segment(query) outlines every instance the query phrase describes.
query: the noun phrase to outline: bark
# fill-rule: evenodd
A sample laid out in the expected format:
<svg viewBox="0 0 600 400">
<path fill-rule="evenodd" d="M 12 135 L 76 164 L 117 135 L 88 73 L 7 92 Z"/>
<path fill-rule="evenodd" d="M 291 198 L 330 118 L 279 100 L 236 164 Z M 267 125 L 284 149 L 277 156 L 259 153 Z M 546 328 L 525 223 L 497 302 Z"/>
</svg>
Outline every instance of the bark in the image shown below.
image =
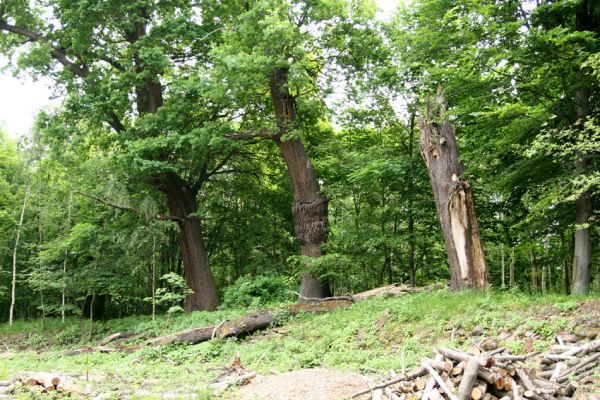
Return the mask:
<svg viewBox="0 0 600 400">
<path fill-rule="evenodd" d="M 9 325 L 12 326 L 13 322 L 14 311 L 16 295 L 16 275 L 17 253 L 20 237 L 21 230 L 23 223 L 24 215 L 29 194 L 30 187 L 27 185 L 25 192 L 24 198 L 17 227 L 15 243 L 13 250 L 12 278 L 11 293 L 11 302 L 9 312 Z"/>
<path fill-rule="evenodd" d="M 592 201 L 591 190 L 588 189 L 581 194 L 577 200 L 575 206 L 576 220 L 575 232 L 574 253 L 572 272 L 572 283 L 571 294 L 576 295 L 584 295 L 588 293 L 591 279 L 592 250 L 591 235 L 591 230 L 589 224 L 592 213 Z M 576 111 L 578 119 L 578 124 L 582 126 L 585 120 L 590 113 L 589 100 L 590 92 L 586 89 L 582 89 L 576 93 Z M 583 175 L 587 173 L 589 161 L 585 155 L 577 150 L 576 155 L 575 166 L 578 174 Z M 577 75 L 583 80 L 582 72 Z M 577 140 L 580 140 L 578 135 Z"/>
<path fill-rule="evenodd" d="M 152 254 L 152 259 L 151 274 L 152 272 L 151 281 L 151 287 L 152 295 L 151 293 L 152 301 L 152 320 L 155 321 L 156 313 L 156 303 L 155 299 L 156 293 L 156 236 L 153 232 L 152 239 L 153 239 Z"/>
<path fill-rule="evenodd" d="M 409 281 L 410 285 L 415 285 L 416 272 L 415 259 L 415 247 L 414 226 L 413 203 L 413 178 L 411 175 L 408 181 L 409 200 L 408 198 L 408 224 L 409 244 L 408 259 Z M 411 166 L 411 174 L 414 173 L 416 167 L 414 157 L 413 159 L 414 141 L 415 121 L 416 115 L 414 111 L 410 116 L 409 139 L 409 154 Z"/>
<path fill-rule="evenodd" d="M 185 311 L 215 310 L 219 302 L 212 272 L 210 268 L 209 259 L 202 233 L 200 219 L 195 213 L 197 212 L 196 191 L 189 188 L 181 178 L 173 173 L 165 173 L 161 189 L 166 195 L 171 213 L 177 217 L 179 228 L 179 239 L 180 249 L 183 261 L 186 282 L 193 293 L 186 298 L 185 305 Z"/>
<path fill-rule="evenodd" d="M 584 295 L 588 293 L 591 276 L 592 253 L 591 232 L 589 224 L 592 213 L 592 201 L 591 190 L 589 189 L 580 194 L 576 202 L 576 225 L 574 249 L 572 286 L 571 295 Z M 575 94 L 575 109 L 577 130 L 582 130 L 585 121 L 591 112 L 590 99 L 592 95 L 591 86 L 586 84 L 586 75 L 584 69 L 580 69 L 577 73 L 576 83 L 579 87 Z M 576 31 L 593 31 L 599 34 L 598 22 L 593 14 L 591 1 L 585 0 L 580 3 L 576 13 Z M 589 160 L 586 154 L 578 150 L 575 155 L 575 164 L 576 172 L 580 175 L 585 175 L 588 171 Z M 580 141 L 582 137 L 578 134 L 575 140 Z"/>
<path fill-rule="evenodd" d="M 564 293 L 568 295 L 570 292 L 570 283 L 569 276 L 570 278 L 569 263 L 566 257 L 568 257 L 566 247 L 565 245 L 564 232 L 561 231 L 560 235 L 561 241 L 561 246 L 563 254 L 563 261 L 562 280 Z"/>
<path fill-rule="evenodd" d="M 473 197 L 468 181 L 461 177 L 464 169 L 458 157 L 458 149 L 454 127 L 449 121 L 444 118 L 445 103 L 439 90 L 434 105 L 430 104 L 427 116 L 421 116 L 419 122 L 421 132 L 420 143 L 421 153 L 428 169 L 436 204 L 437 211 L 440 218 L 451 274 L 451 288 L 456 289 L 471 288 L 486 289 L 489 284 L 488 270 L 478 228 Z"/>
<path fill-rule="evenodd" d="M 530 235 L 530 254 L 531 276 L 531 285 L 533 293 L 538 291 L 538 278 L 537 259 L 537 255 L 535 250 L 535 246 Z"/>
<path fill-rule="evenodd" d="M 299 138 L 284 138 L 292 129 L 296 118 L 295 99 L 287 87 L 288 70 L 280 68 L 270 77 L 270 91 L 278 129 L 278 134 L 273 137 L 281 152 L 286 164 L 291 183 L 293 194 L 293 202 L 292 211 L 294 216 L 296 237 L 300 244 L 302 256 L 319 257 L 323 254 L 321 248 L 326 239 L 327 205 L 327 199 L 321 194 L 318 181 L 304 145 Z M 322 282 L 307 271 L 302 274 L 300 293 L 303 297 L 311 297 L 316 298 L 329 296 L 330 292 L 328 282 Z"/>
<path fill-rule="evenodd" d="M 62 278 L 61 306 L 61 321 L 64 325 L 65 319 L 65 312 L 66 290 L 66 275 L 68 256 L 69 251 L 67 246 L 65 249 L 63 265 Z M 71 190 L 69 197 L 68 207 L 67 214 L 66 230 L 67 236 L 70 232 L 71 216 L 71 209 L 73 197 L 73 193 Z"/>
<path fill-rule="evenodd" d="M 514 247 L 511 247 L 511 261 L 509 269 L 509 286 L 511 290 L 515 285 L 515 252 Z"/>
</svg>

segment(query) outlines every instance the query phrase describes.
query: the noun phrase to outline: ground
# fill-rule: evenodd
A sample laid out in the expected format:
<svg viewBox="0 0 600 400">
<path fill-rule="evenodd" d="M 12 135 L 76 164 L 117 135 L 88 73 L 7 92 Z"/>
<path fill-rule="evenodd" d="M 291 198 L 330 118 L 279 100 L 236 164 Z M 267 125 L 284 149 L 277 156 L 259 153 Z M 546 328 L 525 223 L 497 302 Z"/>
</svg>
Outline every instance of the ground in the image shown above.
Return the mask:
<svg viewBox="0 0 600 400">
<path fill-rule="evenodd" d="M 557 333 L 597 337 L 600 332 L 600 296 L 594 295 L 587 298 L 571 298 L 557 295 L 539 296 L 505 292 L 477 293 L 440 291 L 412 294 L 394 298 L 380 298 L 359 302 L 351 307 L 322 314 L 303 314 L 293 317 L 282 314 L 275 327 L 246 338 L 219 340 L 192 346 L 182 345 L 159 348 L 144 346 L 145 339 L 188 328 L 213 324 L 244 314 L 249 310 L 231 310 L 160 318 L 154 323 L 147 316 L 95 323 L 90 334 L 89 322 L 71 319 L 63 326 L 59 320 L 20 322 L 11 328 L 0 324 L 0 380 L 12 378 L 27 371 L 54 371 L 68 378 L 73 391 L 88 396 L 114 397 L 133 395 L 138 398 L 184 397 L 256 400 L 261 399 L 341 399 L 365 385 L 367 379 L 379 379 L 391 369 L 401 370 L 403 357 L 408 369 L 441 344 L 467 348 L 486 340 L 492 340 L 516 353 L 545 349 L 553 342 Z M 211 382 L 226 373 L 226 368 L 237 353 L 245 370 L 259 373 L 249 385 L 227 390 L 217 398 L 212 393 Z M 82 351 L 113 332 L 135 330 L 136 337 L 109 344 L 121 351 L 108 353 Z"/>
</svg>

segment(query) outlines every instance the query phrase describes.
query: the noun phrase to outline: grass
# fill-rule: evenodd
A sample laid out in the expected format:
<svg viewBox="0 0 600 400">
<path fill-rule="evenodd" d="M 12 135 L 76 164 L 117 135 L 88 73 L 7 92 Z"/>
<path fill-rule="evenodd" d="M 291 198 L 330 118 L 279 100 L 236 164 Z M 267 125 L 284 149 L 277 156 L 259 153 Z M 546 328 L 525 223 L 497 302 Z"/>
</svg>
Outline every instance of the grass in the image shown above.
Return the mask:
<svg viewBox="0 0 600 400">
<path fill-rule="evenodd" d="M 494 292 L 486 293 L 437 291 L 407 295 L 397 298 L 381 298 L 360 302 L 349 308 L 335 310 L 325 314 L 303 314 L 281 321 L 282 326 L 242 339 L 216 340 L 192 346 L 141 347 L 131 354 L 124 353 L 67 355 L 68 350 L 96 343 L 107 335 L 118 331 L 133 330 L 140 335 L 128 344 L 141 343 L 144 339 L 189 328 L 214 324 L 244 314 L 248 310 L 228 310 L 211 313 L 201 312 L 168 318 L 160 316 L 155 323 L 148 317 L 134 317 L 94 323 L 94 335 L 89 342 L 89 322 L 70 318 L 63 326 L 59 320 L 17 322 L 11 327 L 0 325 L 0 339 L 12 348 L 19 346 L 22 350 L 4 354 L 0 363 L 0 380 L 14 376 L 19 371 L 57 371 L 78 376 L 94 385 L 110 381 L 110 388 L 148 388 L 157 393 L 179 389 L 201 391 L 237 353 L 246 368 L 264 374 L 318 366 L 375 374 L 401 369 L 401 353 L 405 354 L 407 366 L 413 365 L 435 347 L 444 344 L 469 348 L 472 339 L 463 339 L 463 333 L 469 333 L 476 326 L 482 327 L 485 335 L 495 336 L 503 332 L 535 331 L 542 337 L 532 345 L 541 350 L 548 346 L 558 330 L 565 329 L 569 315 L 583 300 L 559 295 L 533 296 L 518 293 Z M 512 340 L 501 343 L 516 353 L 525 351 L 528 344 L 521 340 Z"/>
</svg>

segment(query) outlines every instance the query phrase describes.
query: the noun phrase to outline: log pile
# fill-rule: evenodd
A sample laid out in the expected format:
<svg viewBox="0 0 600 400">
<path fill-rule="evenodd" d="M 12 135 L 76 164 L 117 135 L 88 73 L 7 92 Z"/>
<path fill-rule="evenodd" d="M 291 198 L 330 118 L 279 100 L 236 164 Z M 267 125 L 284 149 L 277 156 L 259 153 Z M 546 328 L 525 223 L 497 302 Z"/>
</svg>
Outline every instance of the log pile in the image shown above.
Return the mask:
<svg viewBox="0 0 600 400">
<path fill-rule="evenodd" d="M 15 398 L 16 395 L 21 392 L 27 391 L 33 396 L 36 394 L 56 394 L 56 397 L 63 397 L 67 394 L 62 384 L 62 381 L 60 376 L 56 374 L 39 372 L 40 373 L 28 373 L 20 377 L 7 381 L 0 381 L 0 399 L 7 398 Z"/>
<path fill-rule="evenodd" d="M 583 395 L 593 386 L 597 392 L 600 387 L 597 376 L 600 372 L 600 339 L 584 343 L 565 343 L 558 337 L 559 344 L 553 345 L 547 353 L 536 352 L 523 355 L 511 355 L 504 347 L 487 352 L 473 351 L 469 353 L 447 348 L 439 348 L 433 358 L 423 358 L 420 366 L 401 376 L 395 376 L 392 370 L 389 379 L 375 386 L 353 394 L 353 398 L 368 395 L 371 400 L 441 400 L 445 399 L 456 400 L 513 400 L 588 399 L 600 399 L 600 395 Z"/>
</svg>

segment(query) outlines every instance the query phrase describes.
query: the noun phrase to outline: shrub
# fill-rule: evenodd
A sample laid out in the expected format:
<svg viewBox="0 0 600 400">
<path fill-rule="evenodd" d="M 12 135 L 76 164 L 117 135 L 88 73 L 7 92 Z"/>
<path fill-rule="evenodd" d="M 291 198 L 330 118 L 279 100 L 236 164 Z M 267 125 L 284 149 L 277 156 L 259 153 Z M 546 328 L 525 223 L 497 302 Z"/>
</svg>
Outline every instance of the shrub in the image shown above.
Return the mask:
<svg viewBox="0 0 600 400">
<path fill-rule="evenodd" d="M 291 279 L 277 276 L 258 276 L 256 277 L 244 276 L 239 278 L 230 286 L 225 289 L 224 293 L 223 306 L 232 308 L 239 307 L 262 306 L 269 304 L 278 303 L 290 298 L 290 291 L 292 287 Z"/>
</svg>

